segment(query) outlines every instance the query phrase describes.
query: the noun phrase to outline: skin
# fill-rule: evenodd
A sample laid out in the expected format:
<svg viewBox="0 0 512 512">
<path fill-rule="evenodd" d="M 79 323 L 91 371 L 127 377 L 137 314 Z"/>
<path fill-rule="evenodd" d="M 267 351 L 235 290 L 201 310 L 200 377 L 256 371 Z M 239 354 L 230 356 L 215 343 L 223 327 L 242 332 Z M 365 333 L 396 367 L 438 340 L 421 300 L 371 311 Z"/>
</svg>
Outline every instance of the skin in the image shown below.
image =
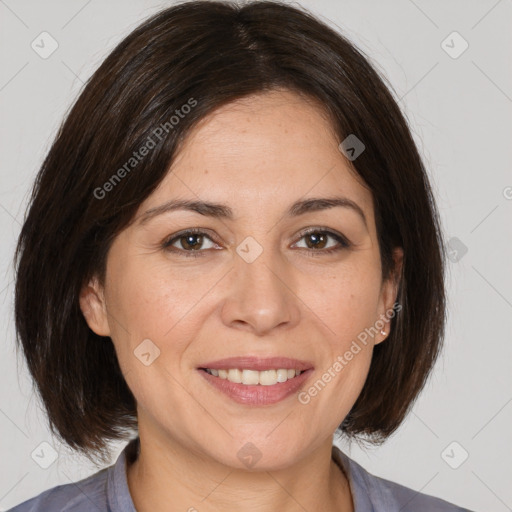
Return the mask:
<svg viewBox="0 0 512 512">
<path fill-rule="evenodd" d="M 355 403 L 367 376 L 374 346 L 387 338 L 379 332 L 308 404 L 301 404 L 295 394 L 274 405 L 256 406 L 236 403 L 212 387 L 196 370 L 200 363 L 240 355 L 291 357 L 312 362 L 314 371 L 302 389 L 308 389 L 350 346 L 353 340 L 394 306 L 399 284 L 394 280 L 382 281 L 372 196 L 338 148 L 339 141 L 317 105 L 292 92 L 284 90 L 257 94 L 225 106 L 203 119 L 188 136 L 164 181 L 140 206 L 133 223 L 116 237 L 108 255 L 105 287 L 101 287 L 95 278 L 81 291 L 80 304 L 89 326 L 97 334 L 111 337 L 126 381 L 137 400 L 141 455 L 126 471 L 130 490 L 137 511 L 239 511 L 270 511 L 354 510 L 347 478 L 330 457 L 334 432 Z M 141 215 L 149 209 L 176 198 L 222 202 L 233 209 L 234 220 L 218 219 L 183 210 L 169 211 L 140 225 Z M 368 225 L 350 208 L 336 207 L 288 218 L 284 212 L 296 200 L 337 194 L 352 199 L 362 208 Z M 178 239 L 172 244 L 180 254 L 161 248 L 176 232 L 191 228 L 205 228 L 204 242 L 192 240 L 203 256 L 186 258 L 187 239 Z M 340 244 L 330 236 L 316 249 L 311 237 L 301 235 L 303 229 L 319 227 L 340 233 L 351 242 L 351 246 L 329 254 L 324 251 Z M 235 250 L 250 235 L 264 249 L 259 258 L 248 264 Z M 161 354 L 147 367 L 133 353 L 144 339 L 151 339 Z M 249 469 L 236 455 L 248 441 L 257 447 L 262 458 Z M 395 259 L 398 271 L 404 254 L 397 248 Z"/>
</svg>

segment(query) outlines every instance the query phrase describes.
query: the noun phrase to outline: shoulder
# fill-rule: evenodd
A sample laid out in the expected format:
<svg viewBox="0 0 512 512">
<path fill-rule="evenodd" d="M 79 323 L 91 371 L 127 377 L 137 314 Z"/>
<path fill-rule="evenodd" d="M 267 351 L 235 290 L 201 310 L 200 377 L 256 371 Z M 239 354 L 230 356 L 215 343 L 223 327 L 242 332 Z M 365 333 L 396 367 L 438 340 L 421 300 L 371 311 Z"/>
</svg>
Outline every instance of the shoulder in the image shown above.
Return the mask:
<svg viewBox="0 0 512 512">
<path fill-rule="evenodd" d="M 397 483 L 372 475 L 370 475 L 369 480 L 370 487 L 374 489 L 376 495 L 381 495 L 385 496 L 391 501 L 396 502 L 402 512 L 472 512 L 467 509 L 458 506 L 443 499 L 422 493 Z"/>
<path fill-rule="evenodd" d="M 356 512 L 374 511 L 379 512 L 389 512 L 399 510 L 403 512 L 472 512 L 440 498 L 425 494 L 405 486 L 371 474 L 335 446 L 333 450 L 333 458 L 341 464 L 348 474 L 352 493 L 354 498 Z"/>
<path fill-rule="evenodd" d="M 99 512 L 108 511 L 107 492 L 107 475 L 112 466 L 103 469 L 92 475 L 77 482 L 60 485 L 47 490 L 32 498 L 10 509 L 8 512 L 50 512 L 54 511 L 65 512 L 69 511 L 78 512 L 90 512 L 92 509 Z"/>
<path fill-rule="evenodd" d="M 119 455 L 115 464 L 105 468 L 79 481 L 54 487 L 12 508 L 7 512 L 110 512 L 114 511 L 131 512 L 136 512 L 129 490 L 126 473 L 127 464 L 132 462 L 137 456 L 139 448 L 139 438 L 137 437 L 130 441 Z"/>
</svg>

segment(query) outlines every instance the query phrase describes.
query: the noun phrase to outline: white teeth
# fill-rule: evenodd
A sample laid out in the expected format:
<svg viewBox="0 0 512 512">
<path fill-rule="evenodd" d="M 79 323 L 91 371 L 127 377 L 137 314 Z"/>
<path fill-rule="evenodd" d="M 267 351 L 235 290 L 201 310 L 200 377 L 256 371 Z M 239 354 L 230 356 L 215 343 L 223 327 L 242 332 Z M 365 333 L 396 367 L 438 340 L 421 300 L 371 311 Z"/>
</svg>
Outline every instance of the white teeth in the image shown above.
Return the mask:
<svg viewBox="0 0 512 512">
<path fill-rule="evenodd" d="M 299 370 L 291 369 L 274 369 L 262 371 L 258 371 L 245 369 L 206 369 L 206 371 L 212 375 L 229 381 L 235 383 L 241 383 L 247 385 L 257 385 L 270 386 L 278 383 L 282 383 L 303 373 Z"/>
<path fill-rule="evenodd" d="M 262 371 L 260 372 L 259 381 L 260 385 L 273 385 L 277 383 L 277 374 L 276 370 L 268 370 L 266 371 Z"/>
<path fill-rule="evenodd" d="M 234 383 L 242 383 L 242 372 L 238 369 L 231 369 L 228 371 L 227 378 L 228 380 Z"/>
<path fill-rule="evenodd" d="M 286 382 L 286 381 L 288 378 L 288 374 L 289 372 L 293 372 L 293 377 L 295 376 L 295 372 L 294 370 L 278 369 L 277 372 L 277 382 Z"/>
<path fill-rule="evenodd" d="M 248 385 L 255 385 L 259 384 L 259 372 L 257 371 L 250 370 L 244 369 L 242 372 L 242 383 Z"/>
</svg>

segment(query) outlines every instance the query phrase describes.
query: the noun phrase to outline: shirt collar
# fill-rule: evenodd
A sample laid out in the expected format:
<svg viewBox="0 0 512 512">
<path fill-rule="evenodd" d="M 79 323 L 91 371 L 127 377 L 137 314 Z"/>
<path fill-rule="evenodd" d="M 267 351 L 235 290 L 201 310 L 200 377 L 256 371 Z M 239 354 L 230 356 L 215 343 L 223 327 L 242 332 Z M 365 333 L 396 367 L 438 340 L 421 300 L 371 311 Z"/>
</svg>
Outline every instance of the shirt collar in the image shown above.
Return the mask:
<svg viewBox="0 0 512 512">
<path fill-rule="evenodd" d="M 345 474 L 348 480 L 354 504 L 354 512 L 375 512 L 374 504 L 381 506 L 385 503 L 391 507 L 396 503 L 392 503 L 391 497 L 382 490 L 380 486 L 375 484 L 376 478 L 341 451 L 337 446 L 332 445 L 332 458 Z M 131 440 L 121 453 L 114 466 L 109 467 L 107 482 L 107 496 L 109 512 L 136 512 L 128 486 L 127 475 L 127 463 L 133 462 L 137 457 L 141 441 L 138 437 Z"/>
<path fill-rule="evenodd" d="M 137 512 L 131 497 L 128 485 L 127 474 L 127 462 L 131 462 L 137 457 L 140 439 L 137 436 L 128 443 L 119 456 L 114 466 L 111 467 L 107 478 L 107 492 L 108 512 Z"/>
<path fill-rule="evenodd" d="M 354 508 L 354 512 L 374 512 L 374 508 L 369 496 L 367 482 L 361 476 L 359 469 L 362 469 L 336 446 L 332 445 L 332 458 L 335 462 L 343 471 L 349 483 L 350 489 L 352 496 Z"/>
<path fill-rule="evenodd" d="M 385 480 L 370 473 L 355 461 L 350 458 L 337 447 L 333 445 L 332 451 L 334 460 L 345 470 L 349 481 L 354 503 L 354 508 L 355 512 L 373 512 L 397 510 L 403 510 L 402 504 L 398 502 L 392 488 L 389 485 L 389 481 Z"/>
</svg>

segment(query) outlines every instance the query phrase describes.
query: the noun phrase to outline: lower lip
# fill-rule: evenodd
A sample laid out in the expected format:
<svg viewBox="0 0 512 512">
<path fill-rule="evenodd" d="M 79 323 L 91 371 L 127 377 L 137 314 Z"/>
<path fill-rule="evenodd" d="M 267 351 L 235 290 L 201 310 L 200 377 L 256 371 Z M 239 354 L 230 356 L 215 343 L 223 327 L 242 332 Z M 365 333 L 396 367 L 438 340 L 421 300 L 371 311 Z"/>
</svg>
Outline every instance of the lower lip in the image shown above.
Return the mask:
<svg viewBox="0 0 512 512">
<path fill-rule="evenodd" d="M 203 370 L 198 370 L 203 377 L 213 386 L 233 400 L 238 403 L 250 405 L 265 405 L 274 404 L 283 400 L 298 391 L 312 372 L 313 368 L 303 372 L 298 376 L 284 382 L 269 386 L 259 385 L 246 385 L 232 382 L 212 375 Z"/>
</svg>

